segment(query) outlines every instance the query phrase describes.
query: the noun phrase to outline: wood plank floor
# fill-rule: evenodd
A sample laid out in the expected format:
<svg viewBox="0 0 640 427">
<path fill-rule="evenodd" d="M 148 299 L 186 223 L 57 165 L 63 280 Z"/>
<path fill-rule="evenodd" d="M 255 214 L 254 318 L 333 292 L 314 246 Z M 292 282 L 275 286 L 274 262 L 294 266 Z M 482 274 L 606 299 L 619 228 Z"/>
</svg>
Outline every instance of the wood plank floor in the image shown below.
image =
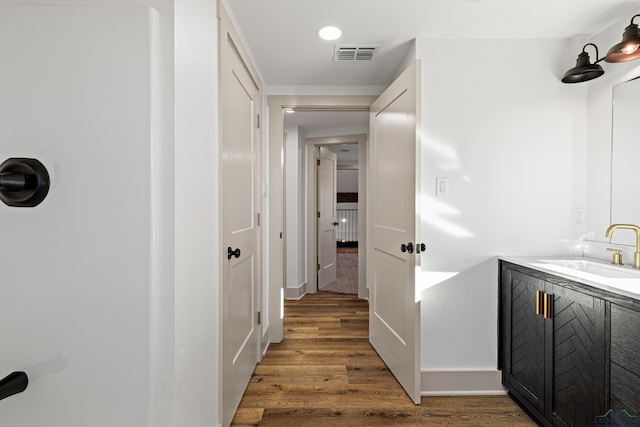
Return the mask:
<svg viewBox="0 0 640 427">
<path fill-rule="evenodd" d="M 299 301 L 285 301 L 284 338 L 283 343 L 271 344 L 265 356 L 256 369 L 233 421 L 233 426 L 351 426 L 423 426 L 427 425 L 470 426 L 536 426 L 534 422 L 507 396 L 453 397 L 423 397 L 420 405 L 414 405 L 407 396 L 368 342 L 368 303 L 350 295 L 326 293 L 310 294 Z"/>
</svg>

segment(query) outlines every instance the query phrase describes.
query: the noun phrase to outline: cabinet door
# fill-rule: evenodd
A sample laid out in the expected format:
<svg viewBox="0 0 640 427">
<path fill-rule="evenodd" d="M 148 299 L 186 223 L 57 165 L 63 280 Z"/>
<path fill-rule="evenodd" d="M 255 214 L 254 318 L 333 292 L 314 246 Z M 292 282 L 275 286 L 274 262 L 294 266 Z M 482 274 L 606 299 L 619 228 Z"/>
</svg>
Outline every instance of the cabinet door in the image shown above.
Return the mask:
<svg viewBox="0 0 640 427">
<path fill-rule="evenodd" d="M 503 380 L 508 388 L 519 396 L 519 401 L 523 399 L 536 410 L 543 413 L 544 379 L 544 317 L 536 314 L 536 292 L 545 290 L 545 282 L 532 276 L 527 275 L 515 270 L 505 269 L 502 276 L 503 326 L 503 353 L 504 357 Z"/>
<path fill-rule="evenodd" d="M 612 304 L 611 309 L 611 369 L 610 390 L 611 396 L 610 409 L 620 411 L 625 410 L 633 416 L 640 416 L 640 312 Z"/>
<path fill-rule="evenodd" d="M 552 359 L 547 362 L 547 377 L 552 379 L 547 385 L 545 406 L 547 410 L 546 418 L 553 420 L 554 425 L 581 426 L 593 425 L 595 417 L 606 412 L 605 403 L 605 314 L 604 301 L 558 285 L 553 285 L 553 319 L 545 324 L 550 350 L 546 356 Z"/>
</svg>

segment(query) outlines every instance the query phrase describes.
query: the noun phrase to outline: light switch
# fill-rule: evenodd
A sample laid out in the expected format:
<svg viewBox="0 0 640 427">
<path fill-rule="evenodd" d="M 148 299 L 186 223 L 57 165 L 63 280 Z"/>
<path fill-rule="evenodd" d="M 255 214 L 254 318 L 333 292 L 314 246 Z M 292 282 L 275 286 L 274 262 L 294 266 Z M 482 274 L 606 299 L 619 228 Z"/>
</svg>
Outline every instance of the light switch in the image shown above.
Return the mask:
<svg viewBox="0 0 640 427">
<path fill-rule="evenodd" d="M 576 225 L 580 225 L 586 222 L 585 219 L 585 214 L 586 216 L 585 209 L 583 208 L 575 208 L 574 211 L 574 215 L 575 223 Z"/>
<path fill-rule="evenodd" d="M 436 177 L 436 196 L 443 196 L 448 194 L 448 177 Z"/>
</svg>

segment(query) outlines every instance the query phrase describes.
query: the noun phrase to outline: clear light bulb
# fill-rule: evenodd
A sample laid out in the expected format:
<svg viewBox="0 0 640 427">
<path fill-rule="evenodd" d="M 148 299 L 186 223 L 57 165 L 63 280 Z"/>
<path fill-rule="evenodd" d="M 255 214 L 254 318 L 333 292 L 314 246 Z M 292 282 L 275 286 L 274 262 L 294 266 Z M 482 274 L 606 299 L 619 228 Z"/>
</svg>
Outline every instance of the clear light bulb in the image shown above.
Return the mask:
<svg viewBox="0 0 640 427">
<path fill-rule="evenodd" d="M 621 52 L 628 55 L 629 54 L 631 54 L 638 50 L 638 49 L 640 46 L 639 44 L 635 43 L 630 43 L 626 45 L 621 49 Z"/>
</svg>

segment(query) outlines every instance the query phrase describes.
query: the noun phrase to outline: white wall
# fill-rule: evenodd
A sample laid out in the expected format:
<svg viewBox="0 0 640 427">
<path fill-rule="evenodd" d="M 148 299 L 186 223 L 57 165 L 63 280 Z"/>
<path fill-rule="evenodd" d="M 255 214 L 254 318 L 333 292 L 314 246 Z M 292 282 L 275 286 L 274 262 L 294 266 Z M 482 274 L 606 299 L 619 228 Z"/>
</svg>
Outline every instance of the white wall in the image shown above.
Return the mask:
<svg viewBox="0 0 640 427">
<path fill-rule="evenodd" d="M 301 239 L 300 232 L 300 223 L 302 219 L 300 216 L 300 204 L 304 202 L 300 200 L 300 186 L 305 182 L 300 180 L 299 173 L 301 160 L 299 157 L 299 131 L 297 126 L 289 126 L 284 129 L 286 134 L 285 151 L 285 176 L 286 198 L 285 203 L 286 225 L 286 269 L 285 282 L 287 288 L 299 288 L 303 283 L 300 272 L 301 264 L 300 260 L 301 256 L 304 252 L 300 244 Z"/>
<path fill-rule="evenodd" d="M 298 231 L 297 229 L 299 254 L 298 259 L 298 281 L 301 285 L 307 281 L 307 218 L 306 214 L 307 198 L 307 166 L 306 141 L 303 133 L 298 133 L 298 189 Z"/>
<path fill-rule="evenodd" d="M 175 70 L 176 74 L 175 185 L 176 238 L 175 261 L 176 270 L 175 283 L 175 403 L 173 426 L 195 427 L 215 425 L 219 420 L 219 334 L 220 250 L 219 246 L 218 159 L 218 49 L 216 2 L 208 0 L 186 0 L 175 2 L 176 13 L 175 36 L 176 43 Z"/>
<path fill-rule="evenodd" d="M 604 236 L 605 230 L 612 223 L 611 212 L 611 200 L 612 106 L 612 89 L 615 85 L 640 75 L 640 67 L 639 60 L 624 63 L 612 64 L 604 62 L 599 63 L 606 72 L 603 76 L 584 84 L 588 91 L 588 152 L 587 165 L 588 169 L 587 184 L 587 223 L 588 241 L 585 249 L 589 256 L 610 260 L 611 253 L 606 251 L 606 247 L 612 246 Z M 588 42 L 593 42 L 599 47 L 601 55 L 605 55 L 609 48 L 620 41 L 624 28 L 629 25 L 630 18 L 635 14 L 640 13 L 640 8 L 622 17 L 615 23 L 598 34 L 576 41 L 573 47 L 576 57 L 583 45 Z M 617 246 L 624 250 L 624 257 L 625 261 L 633 259 L 634 247 Z M 594 54 L 589 51 L 593 59 Z M 636 221 L 640 223 L 640 218 Z"/>
<path fill-rule="evenodd" d="M 428 248 L 422 259 L 421 285 L 427 287 L 422 294 L 422 369 L 493 368 L 497 367 L 497 254 L 550 254 L 567 253 L 580 230 L 572 222 L 573 208 L 585 206 L 586 160 L 586 90 L 562 84 L 560 78 L 568 65 L 566 59 L 567 43 L 555 41 L 461 40 L 444 41 L 419 39 L 416 44 L 417 57 L 422 59 L 422 182 L 421 235 Z M 435 198 L 435 179 L 441 176 L 449 177 L 449 195 Z"/>
<path fill-rule="evenodd" d="M 358 169 L 339 169 L 337 172 L 337 192 L 351 192 L 358 193 Z"/>
</svg>

